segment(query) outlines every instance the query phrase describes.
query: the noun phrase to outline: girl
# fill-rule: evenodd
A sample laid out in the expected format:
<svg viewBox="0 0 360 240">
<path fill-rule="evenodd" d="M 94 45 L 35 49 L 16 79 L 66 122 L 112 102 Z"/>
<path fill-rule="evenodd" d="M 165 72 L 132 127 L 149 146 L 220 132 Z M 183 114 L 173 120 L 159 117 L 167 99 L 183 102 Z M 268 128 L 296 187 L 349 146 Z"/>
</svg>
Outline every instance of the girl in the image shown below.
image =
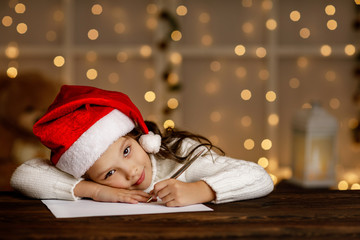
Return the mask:
<svg viewBox="0 0 360 240">
<path fill-rule="evenodd" d="M 205 202 L 222 203 L 261 197 L 270 193 L 273 189 L 273 182 L 264 169 L 255 163 L 234 159 L 220 155 L 212 150 L 213 146 L 206 138 L 186 132 L 169 129 L 162 135 L 155 124 L 144 121 L 138 109 L 125 94 L 91 87 L 64 85 L 45 115 L 33 126 L 34 133 L 51 151 L 51 161 L 40 159 L 29 160 L 16 169 L 11 179 L 12 187 L 28 196 L 41 199 L 60 199 L 75 200 L 81 198 L 90 198 L 96 201 L 123 202 L 130 203 L 146 202 L 150 197 L 158 198 L 168 206 L 182 206 Z M 179 178 L 171 180 L 170 176 L 180 168 L 185 160 L 206 148 L 206 150 Z"/>
</svg>

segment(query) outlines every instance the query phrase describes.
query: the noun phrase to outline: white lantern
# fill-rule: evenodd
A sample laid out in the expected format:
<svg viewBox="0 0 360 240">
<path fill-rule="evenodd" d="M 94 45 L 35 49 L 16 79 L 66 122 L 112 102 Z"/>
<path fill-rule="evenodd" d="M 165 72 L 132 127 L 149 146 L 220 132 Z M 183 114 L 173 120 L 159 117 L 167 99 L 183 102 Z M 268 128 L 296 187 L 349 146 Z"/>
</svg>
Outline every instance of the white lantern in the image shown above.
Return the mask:
<svg viewBox="0 0 360 240">
<path fill-rule="evenodd" d="M 335 185 L 336 181 L 335 169 L 337 152 L 336 147 L 338 125 L 336 119 L 326 112 L 320 105 L 315 103 L 308 109 L 303 109 L 296 114 L 293 123 L 292 165 L 292 181 L 305 187 L 330 187 Z"/>
</svg>

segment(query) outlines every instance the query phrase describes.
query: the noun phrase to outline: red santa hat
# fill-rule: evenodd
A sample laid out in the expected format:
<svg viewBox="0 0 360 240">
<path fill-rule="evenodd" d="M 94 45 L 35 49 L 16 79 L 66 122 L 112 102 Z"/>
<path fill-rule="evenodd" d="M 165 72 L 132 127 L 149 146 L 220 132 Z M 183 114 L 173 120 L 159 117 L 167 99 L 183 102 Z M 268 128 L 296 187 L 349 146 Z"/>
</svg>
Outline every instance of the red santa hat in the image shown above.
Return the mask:
<svg viewBox="0 0 360 240">
<path fill-rule="evenodd" d="M 139 141 L 144 150 L 149 153 L 156 153 L 160 150 L 161 137 L 150 132 L 145 124 L 140 112 L 127 95 L 119 92 L 102 90 L 97 88 L 85 86 L 76 86 L 64 85 L 44 116 L 34 124 L 33 130 L 34 134 L 39 138 L 41 142 L 51 150 L 51 161 L 55 166 L 77 178 L 83 176 L 86 172 L 107 149 L 116 140 L 132 131 L 137 124 L 145 134 L 141 136 Z"/>
</svg>

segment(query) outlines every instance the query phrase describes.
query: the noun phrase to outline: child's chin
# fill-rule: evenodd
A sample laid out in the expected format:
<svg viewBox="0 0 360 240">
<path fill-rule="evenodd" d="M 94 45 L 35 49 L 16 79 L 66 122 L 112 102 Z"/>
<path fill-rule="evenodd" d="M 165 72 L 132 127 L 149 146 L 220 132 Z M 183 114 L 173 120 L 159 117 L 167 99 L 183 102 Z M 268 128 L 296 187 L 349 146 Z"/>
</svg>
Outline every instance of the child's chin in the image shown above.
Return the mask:
<svg viewBox="0 0 360 240">
<path fill-rule="evenodd" d="M 138 186 L 138 189 L 141 190 L 145 190 L 149 188 L 150 184 L 151 183 L 146 183 L 144 182 Z"/>
</svg>

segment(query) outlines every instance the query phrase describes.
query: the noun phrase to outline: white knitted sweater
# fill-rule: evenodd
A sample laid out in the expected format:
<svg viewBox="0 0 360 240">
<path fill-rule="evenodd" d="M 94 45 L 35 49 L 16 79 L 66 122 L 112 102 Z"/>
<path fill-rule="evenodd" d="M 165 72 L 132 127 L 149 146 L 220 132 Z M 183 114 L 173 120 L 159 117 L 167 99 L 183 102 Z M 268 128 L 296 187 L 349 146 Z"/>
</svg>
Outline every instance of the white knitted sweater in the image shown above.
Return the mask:
<svg viewBox="0 0 360 240">
<path fill-rule="evenodd" d="M 216 193 L 216 199 L 212 202 L 221 203 L 256 198 L 264 196 L 270 193 L 274 188 L 272 180 L 265 170 L 260 166 L 254 163 L 218 155 L 212 151 L 212 154 L 205 154 L 197 159 L 178 179 L 184 182 L 193 182 L 201 180 L 205 181 Z M 11 187 L 30 197 L 41 199 L 53 199 L 76 200 L 73 190 L 76 184 L 83 179 L 76 179 L 72 176 L 59 170 L 47 160 L 41 159 L 32 159 L 19 166 L 13 174 L 11 180 Z M 144 191 L 150 191 L 157 182 L 168 178 L 181 167 L 181 164 L 171 160 L 156 159 L 154 155 L 150 155 L 153 171 L 152 182 L 149 188 Z M 196 146 L 192 140 L 187 140 L 182 145 L 182 151 L 184 154 Z"/>
</svg>

